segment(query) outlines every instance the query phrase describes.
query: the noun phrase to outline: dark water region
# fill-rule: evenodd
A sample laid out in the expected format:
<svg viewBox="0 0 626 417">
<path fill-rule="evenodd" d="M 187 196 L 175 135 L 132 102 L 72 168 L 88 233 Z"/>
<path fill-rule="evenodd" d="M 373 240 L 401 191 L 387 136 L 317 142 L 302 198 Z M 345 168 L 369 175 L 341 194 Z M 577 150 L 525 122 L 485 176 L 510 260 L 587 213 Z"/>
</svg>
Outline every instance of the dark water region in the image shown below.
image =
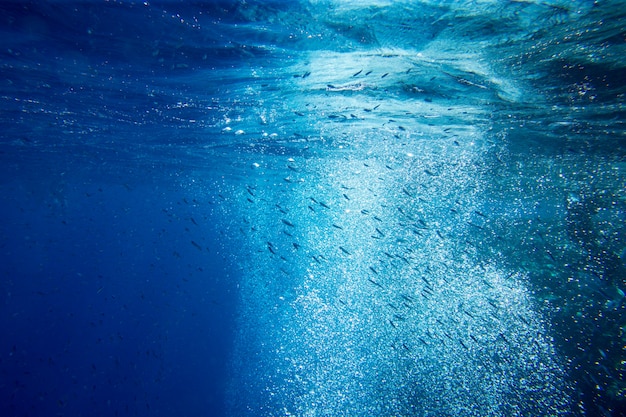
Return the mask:
<svg viewBox="0 0 626 417">
<path fill-rule="evenodd" d="M 626 4 L 620 1 L 550 1 L 498 2 L 363 1 L 77 2 L 3 2 L 0 6 L 0 210 L 3 220 L 0 224 L 0 414 L 15 416 L 51 415 L 406 416 L 626 416 L 626 218 L 626 145 L 624 131 L 626 80 Z"/>
<path fill-rule="evenodd" d="M 224 359 L 232 348 L 233 304 L 237 301 L 231 274 L 226 269 L 225 255 L 215 248 L 220 232 L 213 229 L 212 215 L 207 201 L 190 200 L 164 175 L 144 170 L 109 172 L 104 178 L 66 163 L 66 158 L 51 156 L 44 159 L 3 166 L 2 203 L 3 262 L 2 267 L 2 415 L 9 415 L 103 415 L 170 414 L 197 415 L 201 409 L 223 414 L 222 401 L 216 393 L 224 391 L 226 383 L 218 377 L 227 370 Z"/>
</svg>

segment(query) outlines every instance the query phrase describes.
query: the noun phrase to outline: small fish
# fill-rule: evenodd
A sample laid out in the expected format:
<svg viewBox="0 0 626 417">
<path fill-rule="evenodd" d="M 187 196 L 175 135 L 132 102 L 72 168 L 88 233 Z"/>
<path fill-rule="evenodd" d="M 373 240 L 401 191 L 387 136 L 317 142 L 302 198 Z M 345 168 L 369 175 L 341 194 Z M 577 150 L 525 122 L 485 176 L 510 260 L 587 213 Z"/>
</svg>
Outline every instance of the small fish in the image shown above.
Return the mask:
<svg viewBox="0 0 626 417">
<path fill-rule="evenodd" d="M 361 70 L 352 75 L 352 77 L 355 77 L 362 73 L 363 70 Z"/>
<path fill-rule="evenodd" d="M 285 219 L 281 219 L 282 223 L 289 227 L 295 227 L 295 225 L 291 222 L 290 221 Z"/>
<path fill-rule="evenodd" d="M 343 196 L 345 199 L 349 201 L 350 199 L 344 192 Z"/>
<path fill-rule="evenodd" d="M 332 225 L 333 227 L 341 230 L 345 229 L 341 226 L 333 223 Z"/>
<path fill-rule="evenodd" d="M 386 77 L 390 74 L 388 73 L 386 73 L 382 75 L 381 78 L 381 79 Z"/>
<path fill-rule="evenodd" d="M 375 274 L 378 275 L 378 272 L 377 271 L 374 267 L 370 266 L 369 265 L 369 269 Z"/>
<path fill-rule="evenodd" d="M 483 227 L 472 222 L 468 221 L 467 220 L 467 224 L 471 226 L 475 227 L 481 230 L 483 229 Z"/>
<path fill-rule="evenodd" d="M 341 246 L 339 246 L 339 248 L 343 253 L 347 255 L 351 255 L 351 253 L 343 247 Z"/>
<path fill-rule="evenodd" d="M 325 203 L 320 201 L 319 204 L 323 207 L 329 209 L 331 208 Z"/>
<path fill-rule="evenodd" d="M 383 289 L 382 285 L 370 278 L 368 278 L 368 281 L 375 285 L 376 286 L 382 289 Z"/>
<path fill-rule="evenodd" d="M 276 252 L 272 244 L 270 243 L 272 242 L 267 242 L 267 247 L 270 252 L 275 255 L 276 255 Z"/>
<path fill-rule="evenodd" d="M 372 70 L 371 70 L 367 72 L 366 71 L 365 76 L 366 76 L 372 73 Z"/>
<path fill-rule="evenodd" d="M 191 243 L 191 244 L 199 250 L 202 250 L 201 246 L 196 242 L 192 240 Z"/>
<path fill-rule="evenodd" d="M 528 326 L 529 324 L 528 320 L 523 317 L 523 316 L 518 314 L 518 318 L 525 324 Z"/>
</svg>

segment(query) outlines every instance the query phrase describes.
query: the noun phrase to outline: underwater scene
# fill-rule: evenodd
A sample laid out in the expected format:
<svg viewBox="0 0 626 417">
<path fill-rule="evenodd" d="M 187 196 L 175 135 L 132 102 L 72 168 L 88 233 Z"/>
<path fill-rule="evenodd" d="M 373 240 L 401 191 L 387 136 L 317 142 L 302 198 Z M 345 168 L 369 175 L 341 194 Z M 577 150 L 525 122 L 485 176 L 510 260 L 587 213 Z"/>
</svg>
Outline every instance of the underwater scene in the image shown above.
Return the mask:
<svg viewBox="0 0 626 417">
<path fill-rule="evenodd" d="M 412 0 L 36 1 L 1 1 L 0 5 L 0 416 L 420 416 L 626 416 L 626 3 L 622 0 Z"/>
</svg>

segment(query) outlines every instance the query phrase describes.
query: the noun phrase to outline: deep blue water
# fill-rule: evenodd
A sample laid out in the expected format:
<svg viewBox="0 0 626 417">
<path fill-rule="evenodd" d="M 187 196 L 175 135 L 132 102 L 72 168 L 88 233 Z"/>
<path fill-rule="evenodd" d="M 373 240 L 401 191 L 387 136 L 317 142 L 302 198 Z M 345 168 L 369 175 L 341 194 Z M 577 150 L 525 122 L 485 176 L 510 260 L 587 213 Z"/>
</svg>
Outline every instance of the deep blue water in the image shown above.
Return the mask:
<svg viewBox="0 0 626 417">
<path fill-rule="evenodd" d="M 112 1 L 2 2 L 0 8 L 0 416 L 617 416 L 626 415 L 626 172 L 626 4 L 621 1 L 432 2 L 428 1 L 316 1 L 124 2 Z"/>
</svg>

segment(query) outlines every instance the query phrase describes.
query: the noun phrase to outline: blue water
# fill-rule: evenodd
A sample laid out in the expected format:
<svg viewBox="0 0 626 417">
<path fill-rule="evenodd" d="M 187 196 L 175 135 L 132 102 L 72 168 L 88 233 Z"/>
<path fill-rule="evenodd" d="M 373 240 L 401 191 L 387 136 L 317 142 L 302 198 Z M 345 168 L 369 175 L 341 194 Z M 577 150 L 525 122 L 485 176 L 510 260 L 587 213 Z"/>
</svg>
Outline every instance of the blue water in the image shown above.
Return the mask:
<svg viewBox="0 0 626 417">
<path fill-rule="evenodd" d="M 521 2 L 339 1 L 313 0 L 309 2 L 256 1 L 186 2 L 2 2 L 0 13 L 0 416 L 626 416 L 626 135 L 626 5 L 621 1 L 533 1 Z"/>
</svg>

